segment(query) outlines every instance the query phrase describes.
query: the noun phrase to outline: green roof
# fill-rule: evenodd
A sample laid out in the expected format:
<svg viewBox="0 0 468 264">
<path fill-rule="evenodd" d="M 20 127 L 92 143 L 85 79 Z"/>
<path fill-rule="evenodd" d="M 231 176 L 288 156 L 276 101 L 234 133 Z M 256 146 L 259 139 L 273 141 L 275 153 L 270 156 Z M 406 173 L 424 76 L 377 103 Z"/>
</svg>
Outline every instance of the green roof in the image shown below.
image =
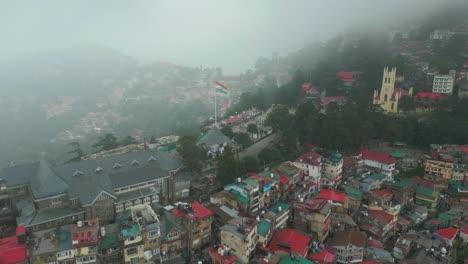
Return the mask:
<svg viewBox="0 0 468 264">
<path fill-rule="evenodd" d="M 374 173 L 370 175 L 369 178 L 371 178 L 375 180 L 382 180 L 386 178 L 386 176 L 384 174 L 380 173 Z"/>
<path fill-rule="evenodd" d="M 254 188 L 258 186 L 258 183 L 256 181 L 249 178 L 247 178 L 243 180 L 243 182 L 250 186 Z"/>
<path fill-rule="evenodd" d="M 352 187 L 346 187 L 345 192 L 346 194 L 351 196 L 355 199 L 357 200 L 361 200 L 362 198 L 362 192 L 357 189 L 356 189 Z"/>
<path fill-rule="evenodd" d="M 433 197 L 438 196 L 438 192 L 436 191 L 431 190 L 431 189 L 420 186 L 417 186 L 416 190 L 416 194 L 421 194 L 426 196 Z"/>
<path fill-rule="evenodd" d="M 288 176 L 292 176 L 294 173 L 294 172 L 285 166 L 281 165 L 280 164 L 280 168 L 288 174 Z"/>
<path fill-rule="evenodd" d="M 281 206 L 282 210 L 288 210 L 290 207 L 290 205 L 282 202 L 278 202 L 280 203 L 277 203 L 272 207 L 268 210 L 276 214 L 278 213 L 279 206 L 280 208 Z"/>
<path fill-rule="evenodd" d="M 197 141 L 201 140 L 208 132 L 203 132 L 205 133 L 202 133 L 197 137 Z"/>
<path fill-rule="evenodd" d="M 107 249 L 120 247 L 121 245 L 119 238 L 116 224 L 112 224 L 114 225 L 110 225 L 106 226 L 106 234 L 105 236 L 100 238 L 99 243 L 99 251 L 107 250 Z"/>
<path fill-rule="evenodd" d="M 258 235 L 259 234 L 263 236 L 267 236 L 266 235 L 271 226 L 271 222 L 265 219 L 263 219 L 258 223 L 257 227 L 258 231 Z"/>
<path fill-rule="evenodd" d="M 402 179 L 404 180 L 396 181 L 395 182 L 390 184 L 390 185 L 403 188 L 413 185 L 417 184 L 416 183 L 415 181 L 406 179 Z"/>
<path fill-rule="evenodd" d="M 279 263 L 280 264 L 313 264 L 313 262 L 311 261 L 296 255 L 295 255 L 293 259 L 292 260 L 291 256 L 286 256 L 282 257 Z"/>
<path fill-rule="evenodd" d="M 342 160 L 343 158 L 343 156 L 341 154 L 337 153 L 333 153 L 331 156 L 330 160 L 333 162 L 338 162 Z"/>
<path fill-rule="evenodd" d="M 235 196 L 236 200 L 237 200 L 245 204 L 248 204 L 249 203 L 249 199 L 246 197 L 240 194 L 241 193 L 233 189 L 231 189 L 230 192 Z"/>
<path fill-rule="evenodd" d="M 406 155 L 403 153 L 401 153 L 399 149 L 394 149 L 390 154 L 392 157 L 397 158 L 402 158 Z"/>
<path fill-rule="evenodd" d="M 140 230 L 138 225 L 136 224 L 134 224 L 131 228 L 125 229 L 121 231 L 122 235 L 125 236 L 134 236 L 138 234 Z"/>
</svg>

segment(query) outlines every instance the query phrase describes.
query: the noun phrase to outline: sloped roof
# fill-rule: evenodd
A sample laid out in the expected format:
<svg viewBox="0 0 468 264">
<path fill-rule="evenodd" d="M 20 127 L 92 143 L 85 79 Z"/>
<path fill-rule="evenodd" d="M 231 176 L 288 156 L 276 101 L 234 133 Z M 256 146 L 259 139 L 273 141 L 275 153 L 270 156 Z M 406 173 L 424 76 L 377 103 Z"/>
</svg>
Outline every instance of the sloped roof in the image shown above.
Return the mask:
<svg viewBox="0 0 468 264">
<path fill-rule="evenodd" d="M 200 144 L 204 144 L 210 146 L 218 144 L 221 145 L 225 143 L 232 143 L 232 141 L 226 136 L 217 128 L 212 128 L 209 132 L 200 139 L 199 139 L 198 143 Z"/>
<path fill-rule="evenodd" d="M 260 220 L 260 221 L 257 226 L 257 230 L 258 234 L 263 235 L 261 236 L 266 236 L 267 233 L 271 226 L 271 222 L 265 219 Z"/>
<path fill-rule="evenodd" d="M 458 231 L 458 230 L 453 227 L 447 227 L 449 228 L 439 229 L 434 231 L 434 233 L 438 235 L 440 237 L 444 238 L 448 240 L 450 240 L 454 239 Z"/>
<path fill-rule="evenodd" d="M 391 164 L 395 164 L 396 162 L 396 160 L 390 155 L 388 153 L 375 151 L 371 150 L 364 150 L 366 151 L 361 151 L 362 157 L 363 159 L 375 161 L 385 164 L 389 165 Z"/>
<path fill-rule="evenodd" d="M 48 162 L 42 159 L 39 163 L 36 173 L 31 179 L 30 186 L 32 193 L 35 199 L 39 199 L 66 193 L 68 189 L 68 185 L 59 177 L 53 171 L 49 166 Z"/>
<path fill-rule="evenodd" d="M 393 221 L 394 217 L 394 216 L 384 211 L 378 210 L 368 210 L 368 218 L 371 218 L 376 219 L 383 224 L 388 224 Z"/>
<path fill-rule="evenodd" d="M 357 247 L 364 247 L 366 244 L 367 240 L 367 236 L 364 232 L 353 230 L 348 230 L 344 231 L 340 231 L 336 232 L 335 238 L 331 243 L 332 246 L 344 246 L 350 244 L 351 244 Z"/>
<path fill-rule="evenodd" d="M 71 225 L 64 225 L 60 227 L 58 232 L 59 234 L 58 248 L 58 252 L 61 252 L 66 251 L 72 249 L 71 229 Z"/>
<path fill-rule="evenodd" d="M 308 258 L 311 260 L 316 261 L 319 263 L 330 263 L 333 261 L 334 257 L 334 253 L 325 248 L 319 252 L 309 254 Z"/>
<path fill-rule="evenodd" d="M 13 236 L 1 239 L 0 240 L 0 263 L 5 264 L 11 264 L 22 263 L 27 261 L 26 247 L 26 243 L 22 244 L 19 244 L 16 236 Z"/>
<path fill-rule="evenodd" d="M 30 180 L 36 172 L 39 164 L 39 162 L 33 162 L 35 163 L 24 164 L 10 167 L 6 167 L 1 170 L 0 173 L 0 179 L 4 179 L 8 186 L 12 186 L 29 184 Z"/>
<path fill-rule="evenodd" d="M 294 253 L 298 254 L 303 257 L 307 254 L 309 247 L 310 238 L 297 232 L 297 231 L 287 228 L 279 230 L 274 234 L 268 247 L 268 251 L 282 251 Z"/>
</svg>

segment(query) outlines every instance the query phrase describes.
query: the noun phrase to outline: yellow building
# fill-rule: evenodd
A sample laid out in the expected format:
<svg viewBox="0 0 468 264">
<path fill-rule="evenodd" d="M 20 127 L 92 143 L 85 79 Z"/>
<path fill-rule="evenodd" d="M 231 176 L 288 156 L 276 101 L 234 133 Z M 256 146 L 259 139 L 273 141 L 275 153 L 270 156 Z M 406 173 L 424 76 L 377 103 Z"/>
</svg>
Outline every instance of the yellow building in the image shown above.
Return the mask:
<svg viewBox="0 0 468 264">
<path fill-rule="evenodd" d="M 412 88 L 409 89 L 409 91 L 404 89 L 395 87 L 396 75 L 396 66 L 391 69 L 385 66 L 383 74 L 382 86 L 379 93 L 378 89 L 374 91 L 373 105 L 380 105 L 386 113 L 394 113 L 396 114 L 400 112 L 398 107 L 400 99 L 404 96 L 412 96 Z"/>
<path fill-rule="evenodd" d="M 424 160 L 424 169 L 425 173 L 424 175 L 424 179 L 432 181 L 449 180 L 452 178 L 454 167 L 454 162 L 450 160 L 441 160 L 431 159 L 428 159 Z"/>
</svg>

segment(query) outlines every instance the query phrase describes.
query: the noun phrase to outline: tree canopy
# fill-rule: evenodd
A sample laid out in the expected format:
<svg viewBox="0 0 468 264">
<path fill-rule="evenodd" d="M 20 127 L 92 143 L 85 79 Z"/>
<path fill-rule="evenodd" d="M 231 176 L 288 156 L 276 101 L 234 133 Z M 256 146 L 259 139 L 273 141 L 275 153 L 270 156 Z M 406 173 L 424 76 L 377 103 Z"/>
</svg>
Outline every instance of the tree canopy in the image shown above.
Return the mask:
<svg viewBox="0 0 468 264">
<path fill-rule="evenodd" d="M 110 150 L 118 147 L 118 142 L 116 137 L 111 133 L 108 133 L 100 137 L 96 143 L 91 146 L 99 151 L 101 151 Z"/>
<path fill-rule="evenodd" d="M 191 135 L 187 135 L 180 137 L 178 142 L 177 151 L 184 160 L 187 168 L 192 172 L 199 172 L 201 169 L 201 163 L 204 157 L 203 151 L 197 146 L 196 141 L 196 137 Z"/>
</svg>

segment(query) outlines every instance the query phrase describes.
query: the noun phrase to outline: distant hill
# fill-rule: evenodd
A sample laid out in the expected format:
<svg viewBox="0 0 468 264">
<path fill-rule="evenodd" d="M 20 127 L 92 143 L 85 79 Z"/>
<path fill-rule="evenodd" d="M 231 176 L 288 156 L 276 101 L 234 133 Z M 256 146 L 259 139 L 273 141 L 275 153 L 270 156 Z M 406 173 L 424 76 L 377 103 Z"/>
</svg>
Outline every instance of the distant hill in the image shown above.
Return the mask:
<svg viewBox="0 0 468 264">
<path fill-rule="evenodd" d="M 0 61 L 0 93 L 12 95 L 28 95 L 32 96 L 39 95 L 82 95 L 88 92 L 100 92 L 106 88 L 106 84 L 126 80 L 134 75 L 137 70 L 137 61 L 111 48 L 91 45 L 83 45 L 60 49 L 52 49 L 31 54 L 26 54 L 22 56 Z"/>
</svg>

